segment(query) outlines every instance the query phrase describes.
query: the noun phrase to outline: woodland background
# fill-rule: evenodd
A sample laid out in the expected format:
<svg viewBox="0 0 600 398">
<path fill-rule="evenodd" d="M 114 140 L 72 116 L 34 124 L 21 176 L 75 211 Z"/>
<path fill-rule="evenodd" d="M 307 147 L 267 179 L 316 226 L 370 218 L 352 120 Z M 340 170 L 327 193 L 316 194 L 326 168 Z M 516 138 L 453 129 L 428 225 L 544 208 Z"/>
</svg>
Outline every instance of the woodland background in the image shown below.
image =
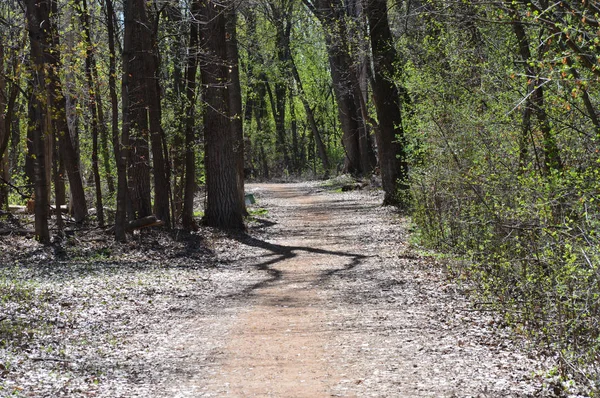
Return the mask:
<svg viewBox="0 0 600 398">
<path fill-rule="evenodd" d="M 10 221 L 9 205 L 34 204 L 36 239 L 59 244 L 62 235 L 87 224 L 110 228 L 118 241 L 125 241 L 134 221 L 161 222 L 165 228 L 193 230 L 201 217 L 208 226 L 244 229 L 244 179 L 317 178 L 345 172 L 362 179 L 379 173 L 387 203 L 412 214 L 415 243 L 451 255 L 456 276 L 477 285 L 483 310 L 500 310 L 515 332 L 529 335 L 545 352 L 560 359 L 559 373 L 581 381 L 592 389 L 600 389 L 600 352 L 599 153 L 600 5 L 597 1 L 323 0 L 114 0 L 3 0 L 0 9 L 0 217 Z M 200 185 L 206 188 L 204 215 L 195 212 L 194 198 Z M 70 215 L 57 217 L 68 202 Z"/>
</svg>

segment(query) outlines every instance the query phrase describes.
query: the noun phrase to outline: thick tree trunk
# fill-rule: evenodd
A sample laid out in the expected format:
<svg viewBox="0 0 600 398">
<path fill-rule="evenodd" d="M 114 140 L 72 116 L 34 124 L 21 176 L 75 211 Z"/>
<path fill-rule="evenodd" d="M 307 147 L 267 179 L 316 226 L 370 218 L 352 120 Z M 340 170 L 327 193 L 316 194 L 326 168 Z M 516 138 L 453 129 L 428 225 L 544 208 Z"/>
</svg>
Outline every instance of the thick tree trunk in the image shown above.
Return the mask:
<svg viewBox="0 0 600 398">
<path fill-rule="evenodd" d="M 237 163 L 238 191 L 243 214 L 247 216 L 247 211 L 245 206 L 244 187 L 244 143 L 243 120 L 242 96 L 239 72 L 239 58 L 237 36 L 237 14 L 234 7 L 229 7 L 226 14 L 226 39 L 228 68 L 229 76 L 228 87 L 230 114 L 232 133 L 235 141 L 234 146 L 234 155 Z"/>
<path fill-rule="evenodd" d="M 204 221 L 209 226 L 230 229 L 244 229 L 242 206 L 240 202 L 237 161 L 235 154 L 235 146 L 236 138 L 231 127 L 229 96 L 227 92 L 227 86 L 222 84 L 228 80 L 228 70 L 226 40 L 225 16 L 227 4 L 210 0 L 203 0 L 202 14 L 202 46 L 206 55 L 206 60 L 201 66 L 202 83 L 204 88 L 205 111 L 204 120 L 207 202 Z"/>
<path fill-rule="evenodd" d="M 372 150 L 366 138 L 365 122 L 361 113 L 359 99 L 355 97 L 358 81 L 353 74 L 353 61 L 350 51 L 350 47 L 347 41 L 348 30 L 345 22 L 346 16 L 346 11 L 341 1 L 317 0 L 314 5 L 306 0 L 305 3 L 320 21 L 323 26 L 335 96 L 337 101 L 339 119 L 342 127 L 342 140 L 346 155 L 344 171 L 356 175 L 363 175 L 370 174 L 372 170 L 371 164 L 373 157 L 367 152 Z"/>
<path fill-rule="evenodd" d="M 373 96 L 378 118 L 378 125 L 376 129 L 376 136 L 383 189 L 385 193 L 384 204 L 405 206 L 406 192 L 402 193 L 408 189 L 408 167 L 405 149 L 405 142 L 401 116 L 401 102 L 399 92 L 392 78 L 395 72 L 394 64 L 397 59 L 396 52 L 393 46 L 393 39 L 388 25 L 387 6 L 387 0 L 367 0 L 367 13 L 370 29 L 373 69 L 372 80 Z"/>
<path fill-rule="evenodd" d="M 141 218 L 152 214 L 150 171 L 149 125 L 148 120 L 150 110 L 146 101 L 146 88 L 154 85 L 151 81 L 154 61 L 151 51 L 151 33 L 148 18 L 146 12 L 146 2 L 142 0 L 125 0 L 124 9 L 123 77 L 122 82 L 123 128 L 123 136 L 128 136 L 130 145 L 128 171 L 129 198 L 133 209 L 133 218 Z"/>
<path fill-rule="evenodd" d="M 123 60 L 123 104 L 124 108 L 123 125 L 124 133 L 130 137 L 130 173 L 128 173 L 131 198 L 136 219 L 155 213 L 169 228 L 170 220 L 169 194 L 170 190 L 161 122 L 160 92 L 158 78 L 158 61 L 152 39 L 154 33 L 150 27 L 146 0 L 127 0 L 125 8 L 125 30 Z M 154 211 L 152 210 L 150 180 L 150 153 L 149 142 L 151 142 L 153 174 L 154 178 Z"/>
</svg>

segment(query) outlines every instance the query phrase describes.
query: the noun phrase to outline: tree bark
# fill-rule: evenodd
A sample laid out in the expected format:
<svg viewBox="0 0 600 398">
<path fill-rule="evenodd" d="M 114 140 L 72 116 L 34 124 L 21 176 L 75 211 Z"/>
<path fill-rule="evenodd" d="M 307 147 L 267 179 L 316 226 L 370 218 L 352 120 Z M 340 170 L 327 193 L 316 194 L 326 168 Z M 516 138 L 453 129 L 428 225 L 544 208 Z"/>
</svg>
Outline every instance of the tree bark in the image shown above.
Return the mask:
<svg viewBox="0 0 600 398">
<path fill-rule="evenodd" d="M 116 61 L 115 38 L 115 15 L 112 0 L 105 0 L 106 10 L 106 15 L 109 51 L 109 90 L 111 102 L 111 127 L 113 148 L 117 169 L 117 191 L 115 221 L 115 239 L 120 242 L 126 242 L 128 188 L 127 179 L 127 164 L 129 142 L 125 127 L 123 130 L 123 135 L 119 138 L 119 112 L 118 99 L 116 87 Z M 123 101 L 126 101 L 127 97 L 123 95 Z M 123 104 L 123 109 L 126 109 L 125 104 Z"/>
<path fill-rule="evenodd" d="M 184 199 L 182 215 L 182 225 L 184 229 L 189 231 L 194 229 L 195 225 L 193 217 L 194 207 L 194 198 L 196 191 L 195 136 L 194 131 L 195 113 L 196 91 L 196 78 L 198 65 L 199 43 L 199 28 L 198 19 L 200 15 L 200 9 L 201 5 L 200 0 L 193 0 L 192 5 L 192 20 L 190 23 L 190 35 L 188 49 L 188 55 L 185 73 L 185 96 L 186 100 L 185 107 L 185 172 Z"/>
<path fill-rule="evenodd" d="M 88 105 L 91 115 L 92 151 L 92 168 L 94 179 L 96 198 L 96 213 L 98 225 L 104 227 L 104 212 L 102 196 L 102 187 L 99 169 L 98 156 L 99 118 L 98 114 L 99 106 L 96 98 L 101 94 L 95 91 L 95 85 L 92 69 L 95 65 L 91 40 L 91 34 L 89 24 L 89 18 L 86 0 L 78 0 L 78 7 L 79 17 L 83 28 L 86 47 L 85 72 L 86 80 L 88 91 Z"/>
<path fill-rule="evenodd" d="M 44 170 L 47 149 L 44 134 L 50 130 L 50 117 L 47 106 L 48 100 L 46 86 L 45 60 L 42 46 L 48 46 L 50 41 L 47 33 L 49 21 L 50 5 L 45 0 L 26 0 L 26 14 L 29 31 L 30 43 L 30 53 L 32 61 L 33 91 L 31 99 L 33 112 L 30 112 L 33 153 L 35 155 L 33 159 L 35 194 L 35 236 L 42 244 L 50 244 L 50 235 L 48 225 L 49 208 L 48 197 L 48 183 L 46 174 Z"/>
<path fill-rule="evenodd" d="M 522 64 L 523 63 L 528 81 L 527 87 L 528 91 L 525 106 L 530 108 L 531 112 L 535 114 L 542 136 L 542 150 L 544 154 L 544 162 L 542 170 L 546 175 L 550 174 L 553 170 L 557 171 L 562 170 L 562 162 L 556 142 L 555 136 L 545 109 L 544 101 L 544 83 L 540 77 L 536 67 L 530 64 L 532 57 L 529 40 L 528 40 L 524 26 L 520 19 L 518 12 L 513 5 L 511 5 L 512 15 L 515 22 L 511 25 L 517 39 Z M 529 122 L 528 115 L 524 113 L 524 122 Z M 526 110 L 523 112 L 530 112 Z"/>
<path fill-rule="evenodd" d="M 243 120 L 242 97 L 239 70 L 239 59 L 237 35 L 237 14 L 234 6 L 227 8 L 226 19 L 226 39 L 228 68 L 229 76 L 228 87 L 230 114 L 232 132 L 234 139 L 234 155 L 236 159 L 237 169 L 239 202 L 241 203 L 243 216 L 247 215 L 244 193 L 244 143 Z"/>
<path fill-rule="evenodd" d="M 150 70 L 154 61 L 152 59 L 149 21 L 146 12 L 146 3 L 141 0 L 125 0 L 124 5 L 123 75 L 122 80 L 123 136 L 129 137 L 128 181 L 129 193 L 134 219 L 141 218 L 152 214 L 150 178 L 150 160 L 148 114 L 145 91 L 149 84 L 147 80 L 152 74 Z"/>
<path fill-rule="evenodd" d="M 207 202 L 204 220 L 208 226 L 227 229 L 244 229 L 242 206 L 240 199 L 238 179 L 238 170 L 235 152 L 235 146 L 236 138 L 231 127 L 229 97 L 227 90 L 228 70 L 226 40 L 226 7 L 231 4 L 210 0 L 203 0 L 201 23 L 202 23 L 202 37 L 201 44 L 206 57 L 201 65 L 201 70 L 204 100 L 206 104 L 204 119 L 205 149 L 205 159 Z"/>
<path fill-rule="evenodd" d="M 150 151 L 149 144 L 151 141 L 152 161 L 154 172 L 154 213 L 169 227 L 170 223 L 169 192 L 170 188 L 168 179 L 161 124 L 160 93 L 158 78 L 158 61 L 152 39 L 154 33 L 151 29 L 147 9 L 147 3 L 143 0 L 125 0 L 125 29 L 123 59 L 123 123 L 124 135 L 128 135 L 131 148 L 129 154 L 130 172 L 128 172 L 130 192 L 135 217 L 140 218 L 152 214 L 150 174 Z"/>
<path fill-rule="evenodd" d="M 365 139 L 365 123 L 361 114 L 359 101 L 355 96 L 358 82 L 356 76 L 353 76 L 353 61 L 347 41 L 348 30 L 345 22 L 346 16 L 344 5 L 340 0 L 329 1 L 325 0 L 316 0 L 312 2 L 308 0 L 303 1 L 317 18 L 323 26 L 335 96 L 337 101 L 338 114 L 342 130 L 342 141 L 346 155 L 344 167 L 344 172 L 356 175 L 363 175 L 370 174 L 372 168 L 367 160 L 372 158 L 363 151 L 370 151 Z M 363 140 L 361 145 L 361 135 Z"/>
<path fill-rule="evenodd" d="M 405 206 L 406 192 L 408 188 L 408 165 L 406 157 L 404 132 L 402 127 L 401 108 L 401 101 L 398 89 L 393 78 L 395 71 L 394 64 L 397 59 L 397 55 L 393 45 L 393 40 L 388 23 L 387 6 L 387 0 L 368 0 L 366 9 L 369 23 L 373 68 L 372 78 L 373 98 L 378 118 L 378 124 L 375 130 L 383 189 L 385 193 L 384 204 L 391 205 Z"/>
<path fill-rule="evenodd" d="M 62 69 L 60 50 L 60 45 L 57 27 L 53 23 L 52 16 L 58 15 L 58 5 L 56 0 L 39 0 L 38 3 L 48 3 L 48 10 L 49 14 L 45 17 L 49 27 L 41 30 L 48 35 L 48 44 L 43 51 L 45 64 L 48 65 L 46 78 L 47 82 L 46 89 L 49 102 L 51 122 L 51 131 L 58 136 L 60 151 L 67 173 L 71 195 L 71 207 L 74 220 L 79 223 L 84 221 L 87 217 L 87 206 L 81 171 L 79 155 L 72 140 L 68 125 L 66 110 L 67 106 L 58 72 Z"/>
</svg>

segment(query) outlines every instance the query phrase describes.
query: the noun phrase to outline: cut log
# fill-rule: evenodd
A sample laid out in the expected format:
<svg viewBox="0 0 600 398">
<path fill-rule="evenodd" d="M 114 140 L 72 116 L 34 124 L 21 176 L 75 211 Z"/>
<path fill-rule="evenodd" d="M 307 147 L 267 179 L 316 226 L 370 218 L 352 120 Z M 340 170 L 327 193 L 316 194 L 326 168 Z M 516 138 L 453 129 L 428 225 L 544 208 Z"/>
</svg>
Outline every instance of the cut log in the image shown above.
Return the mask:
<svg viewBox="0 0 600 398">
<path fill-rule="evenodd" d="M 145 217 L 129 222 L 127 226 L 127 230 L 129 231 L 156 226 L 160 226 L 165 223 L 157 218 L 154 214 L 150 216 Z"/>
<path fill-rule="evenodd" d="M 27 213 L 27 209 L 26 206 L 16 205 L 9 205 L 8 209 L 9 209 L 10 212 L 17 214 L 25 214 Z"/>
</svg>

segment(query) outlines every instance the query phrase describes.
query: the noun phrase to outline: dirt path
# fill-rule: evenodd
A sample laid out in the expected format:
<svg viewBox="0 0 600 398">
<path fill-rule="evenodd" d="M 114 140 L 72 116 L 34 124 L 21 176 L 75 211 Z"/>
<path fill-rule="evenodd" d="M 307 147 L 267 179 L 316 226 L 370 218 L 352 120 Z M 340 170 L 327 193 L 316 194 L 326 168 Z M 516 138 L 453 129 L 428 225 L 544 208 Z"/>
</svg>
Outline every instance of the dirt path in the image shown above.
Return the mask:
<svg viewBox="0 0 600 398">
<path fill-rule="evenodd" d="M 408 246 L 407 220 L 381 205 L 381 191 L 335 192 L 316 183 L 251 185 L 246 188 L 258 198 L 257 208 L 268 211 L 249 224 L 249 233 L 233 235 L 206 228 L 193 235 L 147 231 L 125 245 L 114 245 L 82 232 L 60 252 L 22 237 L 12 237 L 0 243 L 0 290 L 7 293 L 0 299 L 0 324 L 0 396 L 125 398 L 270 397 L 462 397 L 554 397 L 548 370 L 552 364 L 528 357 L 501 326 L 502 314 L 483 312 L 473 306 L 464 292 L 431 257 L 422 257 Z"/>
<path fill-rule="evenodd" d="M 332 395 L 334 389 L 342 379 L 342 372 L 337 366 L 341 353 L 329 346 L 336 338 L 329 322 L 333 318 L 326 304 L 330 299 L 327 290 L 319 287 L 323 274 L 343 268 L 356 256 L 345 252 L 335 253 L 341 244 L 336 238 L 326 240 L 317 233 L 332 223 L 334 213 L 315 211 L 318 197 L 306 195 L 288 186 L 272 185 L 259 187 L 270 191 L 280 200 L 287 202 L 286 206 L 294 207 L 298 215 L 286 225 L 289 233 L 274 242 L 280 252 L 289 251 L 270 261 L 269 268 L 275 279 L 253 292 L 253 306 L 237 320 L 225 350 L 222 368 L 212 383 L 217 395 L 295 397 L 323 397 Z"/>
<path fill-rule="evenodd" d="M 273 224 L 255 237 L 242 241 L 249 253 L 245 260 L 269 276 L 248 287 L 238 298 L 236 310 L 217 316 L 209 321 L 229 325 L 210 337 L 219 348 L 214 350 L 209 371 L 201 370 L 172 389 L 176 396 L 237 397 L 462 397 L 543 396 L 539 381 L 531 377 L 537 364 L 517 351 L 510 341 L 494 328 L 494 320 L 468 310 L 469 304 L 437 265 L 407 254 L 403 221 L 388 210 L 380 207 L 378 194 L 352 193 L 327 193 L 317 188 L 303 185 L 282 184 L 249 186 L 259 198 L 259 203 L 269 209 L 269 219 Z"/>
</svg>

